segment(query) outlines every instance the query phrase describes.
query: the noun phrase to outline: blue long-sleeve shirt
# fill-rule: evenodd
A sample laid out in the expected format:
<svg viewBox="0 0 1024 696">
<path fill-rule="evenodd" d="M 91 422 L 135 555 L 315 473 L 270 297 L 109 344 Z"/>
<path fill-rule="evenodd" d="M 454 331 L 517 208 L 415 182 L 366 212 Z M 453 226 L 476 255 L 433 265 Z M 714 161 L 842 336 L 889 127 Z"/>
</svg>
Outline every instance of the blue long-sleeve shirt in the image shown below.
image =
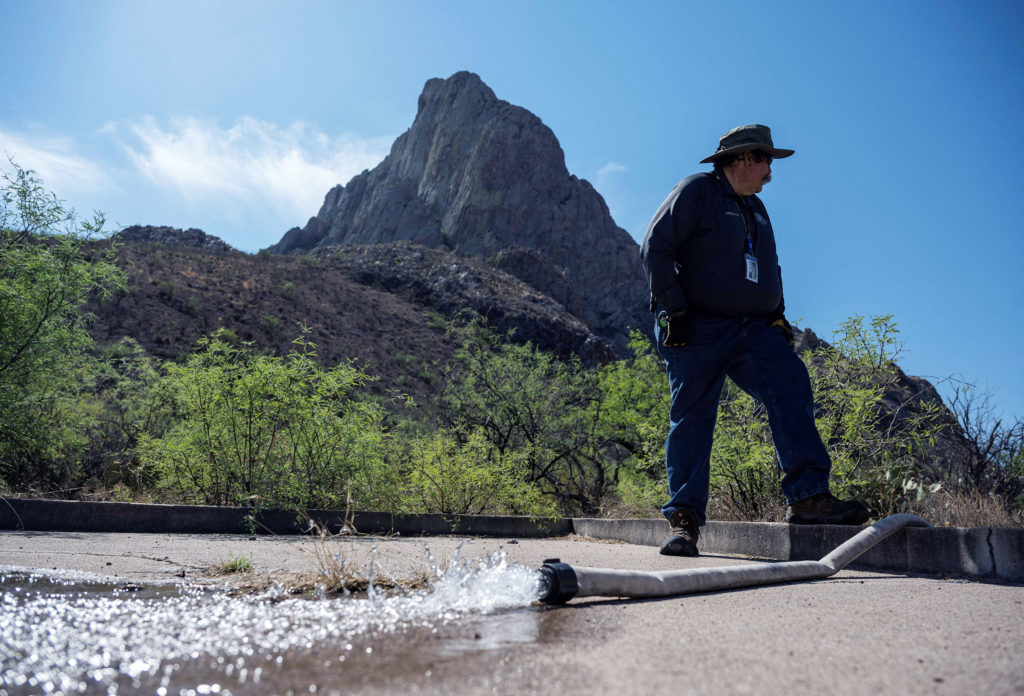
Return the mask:
<svg viewBox="0 0 1024 696">
<path fill-rule="evenodd" d="M 765 207 L 757 195 L 739 196 L 723 174 L 713 172 L 693 175 L 680 182 L 662 204 L 649 225 L 640 250 L 643 264 L 650 286 L 652 301 L 670 313 L 683 310 L 726 316 L 768 314 L 783 307 L 783 290 L 773 230 Z M 759 280 L 755 283 L 747 279 L 747 255 L 751 248 L 757 261 Z"/>
</svg>

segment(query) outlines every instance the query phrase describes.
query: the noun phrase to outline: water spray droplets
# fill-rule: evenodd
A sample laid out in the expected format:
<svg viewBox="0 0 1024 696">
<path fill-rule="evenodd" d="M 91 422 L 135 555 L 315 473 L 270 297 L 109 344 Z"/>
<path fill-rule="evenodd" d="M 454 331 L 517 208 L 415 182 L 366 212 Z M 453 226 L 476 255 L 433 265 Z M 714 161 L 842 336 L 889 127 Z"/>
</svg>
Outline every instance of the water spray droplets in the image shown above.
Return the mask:
<svg viewBox="0 0 1024 696">
<path fill-rule="evenodd" d="M 6 647 L 0 658 L 0 687 L 26 685 L 30 679 L 40 691 L 83 692 L 101 686 L 114 695 L 121 688 L 131 690 L 146 682 L 152 690 L 168 692 L 173 675 L 181 678 L 191 665 L 213 657 L 212 668 L 225 678 L 218 684 L 256 682 L 263 670 L 255 662 L 275 664 L 286 653 L 334 644 L 340 656 L 351 655 L 356 637 L 364 643 L 375 635 L 450 622 L 464 616 L 528 606 L 539 597 L 539 573 L 507 561 L 503 552 L 463 561 L 458 550 L 442 569 L 428 551 L 429 581 L 427 589 L 391 594 L 375 585 L 378 564 L 376 548 L 371 562 L 366 600 L 326 597 L 321 589 L 314 600 L 290 597 L 280 585 L 254 597 L 238 597 L 181 586 L 117 593 L 108 579 L 86 574 L 42 575 L 23 569 L 0 569 L 3 615 L 0 621 L 0 643 Z M 366 646 L 359 648 L 367 656 L 373 653 Z"/>
</svg>

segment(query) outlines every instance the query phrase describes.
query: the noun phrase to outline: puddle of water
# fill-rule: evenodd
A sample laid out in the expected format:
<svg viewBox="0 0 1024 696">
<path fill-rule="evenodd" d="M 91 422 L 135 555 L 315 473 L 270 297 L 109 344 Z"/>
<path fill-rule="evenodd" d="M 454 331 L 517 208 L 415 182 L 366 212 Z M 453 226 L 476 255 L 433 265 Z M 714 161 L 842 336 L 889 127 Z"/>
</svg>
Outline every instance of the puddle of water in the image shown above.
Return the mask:
<svg viewBox="0 0 1024 696">
<path fill-rule="evenodd" d="M 82 573 L 45 573 L 15 568 L 0 568 L 0 696 L 19 694 L 122 693 L 190 694 L 287 693 L 300 683 L 302 693 L 331 693 L 320 688 L 325 680 L 342 684 L 347 662 L 361 675 L 378 654 L 421 650 L 427 657 L 403 660 L 419 667 L 435 658 L 451 658 L 467 650 L 487 650 L 537 639 L 536 610 L 509 611 L 529 606 L 539 597 L 539 572 L 507 561 L 502 552 L 466 562 L 456 556 L 443 571 L 435 567 L 428 589 L 389 595 L 371 585 L 366 598 L 292 598 L 279 589 L 252 597 L 230 597 L 222 592 L 179 585 L 140 586 Z M 457 629 L 453 638 L 436 641 L 448 624 L 474 624 L 473 616 L 497 613 L 467 636 Z"/>
</svg>

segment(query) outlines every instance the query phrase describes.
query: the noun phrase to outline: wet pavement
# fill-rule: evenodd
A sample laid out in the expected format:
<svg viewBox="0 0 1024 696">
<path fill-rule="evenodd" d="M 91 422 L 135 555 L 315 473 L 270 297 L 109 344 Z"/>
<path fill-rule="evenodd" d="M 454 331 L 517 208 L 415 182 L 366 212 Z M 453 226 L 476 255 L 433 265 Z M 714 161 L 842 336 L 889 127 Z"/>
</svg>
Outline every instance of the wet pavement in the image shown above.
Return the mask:
<svg viewBox="0 0 1024 696">
<path fill-rule="evenodd" d="M 0 566 L 5 567 L 0 610 L 0 694 L 55 693 L 433 694 L 452 693 L 625 694 L 656 690 L 676 694 L 810 693 L 863 694 L 1015 694 L 1024 693 L 1024 587 L 847 571 L 827 580 L 641 601 L 577 599 L 560 608 L 530 602 L 535 569 L 549 556 L 577 565 L 649 570 L 745 563 L 743 559 L 715 556 L 681 560 L 659 556 L 655 548 L 568 538 L 536 540 L 364 537 L 316 542 L 309 538 L 0 532 Z M 345 597 L 287 594 L 291 578 L 316 578 L 326 558 L 344 562 L 349 570 L 409 579 L 432 578 L 430 588 Z M 244 557 L 253 570 L 229 575 L 217 574 L 226 561 Z M 229 597 L 224 585 L 261 587 L 258 593 Z M 445 561 L 457 553 L 457 562 L 445 577 Z M 104 581 L 66 571 L 83 571 L 106 576 Z M 45 691 L 47 678 L 57 690 Z"/>
</svg>

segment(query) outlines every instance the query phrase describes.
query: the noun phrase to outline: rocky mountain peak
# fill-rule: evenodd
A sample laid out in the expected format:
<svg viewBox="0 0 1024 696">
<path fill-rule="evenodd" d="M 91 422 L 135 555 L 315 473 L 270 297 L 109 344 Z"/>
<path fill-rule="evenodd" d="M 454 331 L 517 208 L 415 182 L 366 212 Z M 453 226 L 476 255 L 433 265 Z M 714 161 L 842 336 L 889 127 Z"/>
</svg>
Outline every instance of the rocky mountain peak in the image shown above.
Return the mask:
<svg viewBox="0 0 1024 696">
<path fill-rule="evenodd" d="M 427 81 L 418 101 L 418 113 L 423 114 L 442 109 L 466 113 L 472 111 L 475 105 L 481 112 L 485 106 L 499 102 L 497 96 L 482 80 L 477 74 L 467 71 L 461 71 L 454 74 L 449 79 L 433 78 Z M 456 101 L 461 102 L 459 107 L 454 106 Z"/>
<path fill-rule="evenodd" d="M 533 113 L 502 100 L 474 73 L 460 72 L 446 79 L 430 79 L 424 87 L 412 126 L 396 140 L 382 164 L 329 191 L 318 214 L 303 227 L 290 230 L 271 250 L 280 253 L 294 253 L 337 244 L 379 244 L 403 240 L 485 259 L 497 257 L 502 251 L 516 247 L 538 253 L 545 262 L 541 267 L 515 262 L 507 263 L 505 270 L 562 303 L 567 311 L 620 351 L 625 351 L 628 327 L 647 326 L 647 293 L 636 242 L 612 220 L 605 202 L 589 183 L 568 173 L 564 154 L 553 132 Z"/>
</svg>

